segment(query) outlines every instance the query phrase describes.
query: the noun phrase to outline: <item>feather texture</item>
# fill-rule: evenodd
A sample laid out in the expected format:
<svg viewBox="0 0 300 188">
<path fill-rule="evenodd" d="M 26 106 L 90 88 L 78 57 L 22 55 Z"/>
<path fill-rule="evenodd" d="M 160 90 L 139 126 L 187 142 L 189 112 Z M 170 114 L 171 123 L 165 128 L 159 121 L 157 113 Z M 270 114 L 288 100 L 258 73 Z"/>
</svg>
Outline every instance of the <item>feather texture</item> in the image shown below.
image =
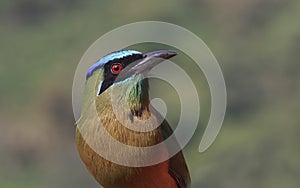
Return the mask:
<svg viewBox="0 0 300 188">
<path fill-rule="evenodd" d="M 190 186 L 190 177 L 182 152 L 179 152 L 168 160 L 155 165 L 142 167 L 132 167 L 120 165 L 112 162 L 106 159 L 97 152 L 99 148 L 104 150 L 111 154 L 126 160 L 148 160 L 154 153 L 141 152 L 116 150 L 116 146 L 105 138 L 104 131 L 120 142 L 129 146 L 142 147 L 152 146 L 161 143 L 172 134 L 172 130 L 167 121 L 165 119 L 158 127 L 159 120 L 163 117 L 156 111 L 150 111 L 148 89 L 148 82 L 140 75 L 134 75 L 126 80 L 112 85 L 98 96 L 99 85 L 103 80 L 103 70 L 94 68 L 101 65 L 101 61 L 89 69 L 89 77 L 86 83 L 83 105 L 80 119 L 77 123 L 76 136 L 76 144 L 81 158 L 89 171 L 98 182 L 106 188 L 169 188 L 185 188 Z M 144 124 L 139 126 L 151 128 L 151 131 L 137 132 L 126 127 L 133 125 L 137 120 L 147 120 Z M 159 152 L 155 153 L 155 157 L 161 158 L 168 157 L 170 148 L 166 145 L 161 148 Z M 174 138 L 172 147 L 180 147 Z M 115 110 L 113 103 L 118 104 Z M 120 53 L 118 57 L 123 56 Z"/>
</svg>

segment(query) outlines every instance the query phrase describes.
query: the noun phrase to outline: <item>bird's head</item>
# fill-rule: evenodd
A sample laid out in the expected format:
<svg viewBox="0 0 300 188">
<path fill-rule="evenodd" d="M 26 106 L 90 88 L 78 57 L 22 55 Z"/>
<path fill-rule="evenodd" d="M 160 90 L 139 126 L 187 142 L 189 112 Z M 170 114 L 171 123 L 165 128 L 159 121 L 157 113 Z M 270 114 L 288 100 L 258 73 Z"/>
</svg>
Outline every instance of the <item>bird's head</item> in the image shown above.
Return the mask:
<svg viewBox="0 0 300 188">
<path fill-rule="evenodd" d="M 111 53 L 105 56 L 98 61 L 89 68 L 86 75 L 87 83 L 88 85 L 90 81 L 93 85 L 93 90 L 94 97 L 101 99 L 101 97 L 111 93 L 114 88 L 123 88 L 116 94 L 121 97 L 125 98 L 129 104 L 131 112 L 135 115 L 139 115 L 144 109 L 148 107 L 149 103 L 148 90 L 148 81 L 144 77 L 146 73 L 159 63 L 176 55 L 176 52 L 169 50 L 163 50 L 155 51 L 143 54 L 143 53 L 133 50 L 122 50 L 115 52 Z"/>
<path fill-rule="evenodd" d="M 131 114 L 135 116 L 141 116 L 142 112 L 149 107 L 148 82 L 144 75 L 151 70 L 155 66 L 161 62 L 176 55 L 176 52 L 168 50 L 161 50 L 143 54 L 143 53 L 133 50 L 123 50 L 111 53 L 103 57 L 89 68 L 86 75 L 86 91 L 90 97 L 88 98 L 94 98 L 99 107 L 96 111 L 102 111 L 101 109 L 105 110 L 105 104 L 108 104 L 112 99 L 110 94 L 114 93 L 115 98 L 114 100 L 118 102 L 121 111 L 130 110 Z"/>
</svg>

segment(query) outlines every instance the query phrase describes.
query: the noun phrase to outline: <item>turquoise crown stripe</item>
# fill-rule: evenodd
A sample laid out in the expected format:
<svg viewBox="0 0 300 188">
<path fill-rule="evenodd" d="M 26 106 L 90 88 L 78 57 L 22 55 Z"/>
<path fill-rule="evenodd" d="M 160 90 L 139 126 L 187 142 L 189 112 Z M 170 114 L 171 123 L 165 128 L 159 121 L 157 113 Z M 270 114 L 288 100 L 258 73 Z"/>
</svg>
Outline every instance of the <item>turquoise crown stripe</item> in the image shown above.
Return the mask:
<svg viewBox="0 0 300 188">
<path fill-rule="evenodd" d="M 124 57 L 136 54 L 142 54 L 141 52 L 133 50 L 120 50 L 122 51 L 113 52 L 105 56 L 98 61 L 89 68 L 86 74 L 86 79 L 87 79 L 92 75 L 95 70 L 103 66 L 108 62 L 115 59 L 120 59 Z"/>
</svg>

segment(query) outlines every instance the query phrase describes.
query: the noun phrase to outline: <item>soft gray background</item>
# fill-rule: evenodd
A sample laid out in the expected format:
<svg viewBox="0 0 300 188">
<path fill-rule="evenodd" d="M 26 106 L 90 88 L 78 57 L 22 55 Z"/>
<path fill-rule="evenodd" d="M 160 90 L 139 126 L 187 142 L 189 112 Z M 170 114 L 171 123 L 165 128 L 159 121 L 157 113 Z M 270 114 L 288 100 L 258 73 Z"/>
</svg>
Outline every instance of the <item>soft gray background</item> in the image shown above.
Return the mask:
<svg viewBox="0 0 300 188">
<path fill-rule="evenodd" d="M 16 1 L 2 0 L 0 4 L 0 87 L 0 188 L 61 187 L 97 187 L 96 183 L 88 173 L 78 156 L 74 143 L 74 123 L 71 105 L 71 90 L 74 72 L 81 57 L 90 44 L 103 34 L 116 27 L 136 21 L 153 20 L 170 22 L 187 28 L 203 39 L 214 53 L 222 68 L 228 89 L 228 109 L 222 130 L 211 148 L 204 153 L 197 153 L 197 148 L 210 111 L 209 95 L 208 88 L 202 75 L 199 88 L 202 114 L 199 130 L 186 149 L 185 153 L 192 176 L 194 187 L 235 188 L 294 188 L 299 186 L 300 162 L 300 128 L 299 124 L 300 86 L 299 66 L 300 30 L 300 0 L 255 0 L 249 1 L 229 0 L 225 1 L 205 0 L 200 1 L 194 0 L 181 1 L 177 0 L 155 1 L 115 1 L 97 2 L 90 0 L 85 1 L 55 0 L 30 0 Z M 188 71 L 193 72 L 192 64 L 187 63 L 184 68 Z M 156 49 L 155 44 L 138 50 Z M 185 58 L 176 57 L 178 63 Z"/>
</svg>

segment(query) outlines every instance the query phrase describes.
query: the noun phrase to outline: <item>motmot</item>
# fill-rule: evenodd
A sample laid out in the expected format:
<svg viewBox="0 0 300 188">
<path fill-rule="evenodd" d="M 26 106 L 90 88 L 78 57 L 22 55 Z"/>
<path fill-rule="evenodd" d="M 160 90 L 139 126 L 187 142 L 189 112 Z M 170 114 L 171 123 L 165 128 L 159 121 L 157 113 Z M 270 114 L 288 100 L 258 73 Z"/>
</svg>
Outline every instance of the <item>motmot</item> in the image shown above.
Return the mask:
<svg viewBox="0 0 300 188">
<path fill-rule="evenodd" d="M 103 57 L 94 64 L 87 70 L 81 115 L 80 119 L 76 122 L 77 126 L 76 131 L 76 141 L 77 149 L 82 160 L 88 170 L 98 183 L 107 188 L 185 188 L 190 187 L 191 182 L 188 168 L 181 149 L 176 154 L 157 164 L 142 166 L 132 166 L 119 164 L 109 160 L 98 153 L 91 145 L 99 146 L 105 149 L 109 153 L 114 156 L 130 160 L 145 160 L 152 158 L 148 152 L 140 153 L 135 150 L 125 153 L 120 150 L 115 150 L 113 145 L 105 139 L 101 127 L 105 129 L 109 135 L 123 144 L 135 147 L 149 147 L 163 142 L 173 134 L 171 127 L 165 119 L 160 120 L 162 116 L 151 106 L 149 95 L 149 84 L 146 74 L 154 67 L 165 60 L 169 59 L 176 55 L 176 51 L 166 50 L 160 50 L 147 53 L 142 53 L 135 50 L 120 50 L 109 54 Z M 154 156 L 162 157 L 165 155 L 169 155 L 170 147 L 180 147 L 175 138 L 171 146 L 166 145 L 156 152 Z M 151 131 L 138 131 L 130 128 L 136 126 L 134 122 L 143 122 L 147 123 L 141 123 L 137 126 L 142 129 L 147 126 Z"/>
</svg>

